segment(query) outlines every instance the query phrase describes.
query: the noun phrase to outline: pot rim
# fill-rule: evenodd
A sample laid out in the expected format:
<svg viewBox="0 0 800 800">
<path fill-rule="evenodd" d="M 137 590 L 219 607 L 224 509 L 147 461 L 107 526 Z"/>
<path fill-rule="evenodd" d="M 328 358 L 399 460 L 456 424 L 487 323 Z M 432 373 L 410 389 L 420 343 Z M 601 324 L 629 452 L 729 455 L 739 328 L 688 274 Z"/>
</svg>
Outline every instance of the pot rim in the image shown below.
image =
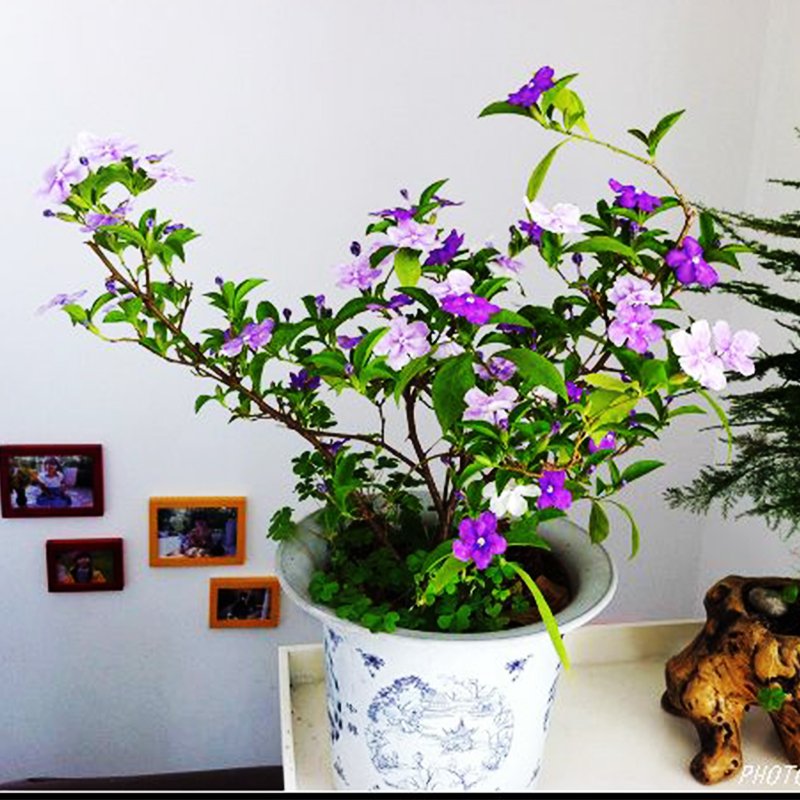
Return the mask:
<svg viewBox="0 0 800 800">
<path fill-rule="evenodd" d="M 298 522 L 299 534 L 291 539 L 279 542 L 277 557 L 277 570 L 283 588 L 292 600 L 309 614 L 327 624 L 350 632 L 385 638 L 446 641 L 454 644 L 481 641 L 506 640 L 541 635 L 550 637 L 543 622 L 506 630 L 474 633 L 450 633 L 397 628 L 393 633 L 370 633 L 368 629 L 356 623 L 338 617 L 333 609 L 313 602 L 308 593 L 308 581 L 313 570 L 321 568 L 327 548 L 327 543 L 315 518 L 314 513 Z M 570 604 L 554 616 L 562 635 L 587 623 L 601 612 L 611 602 L 618 583 L 618 575 L 612 559 L 601 544 L 592 543 L 586 531 L 565 517 L 540 524 L 538 531 L 551 545 L 551 552 L 561 560 L 569 575 L 575 592 Z"/>
</svg>

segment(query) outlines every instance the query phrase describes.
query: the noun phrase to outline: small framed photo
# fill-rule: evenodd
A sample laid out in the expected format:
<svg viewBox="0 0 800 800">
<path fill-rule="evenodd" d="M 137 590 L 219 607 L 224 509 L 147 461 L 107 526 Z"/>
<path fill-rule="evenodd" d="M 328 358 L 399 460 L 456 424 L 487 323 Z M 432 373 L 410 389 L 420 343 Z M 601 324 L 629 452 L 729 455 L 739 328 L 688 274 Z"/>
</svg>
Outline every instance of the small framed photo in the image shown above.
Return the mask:
<svg viewBox="0 0 800 800">
<path fill-rule="evenodd" d="M 276 577 L 249 577 L 247 578 L 213 578 L 210 583 L 210 611 L 209 622 L 211 628 L 248 627 L 275 627 L 279 625 L 280 617 L 280 583 Z"/>
<path fill-rule="evenodd" d="M 0 502 L 3 517 L 84 516 L 101 516 L 104 512 L 102 445 L 0 445 Z"/>
<path fill-rule="evenodd" d="M 75 592 L 121 590 L 124 585 L 122 538 L 46 540 L 46 555 L 48 588 L 49 592 Z"/>
<path fill-rule="evenodd" d="M 246 510 L 244 497 L 156 497 L 150 499 L 150 565 L 175 567 L 190 566 L 216 566 L 242 564 L 245 559 Z"/>
</svg>

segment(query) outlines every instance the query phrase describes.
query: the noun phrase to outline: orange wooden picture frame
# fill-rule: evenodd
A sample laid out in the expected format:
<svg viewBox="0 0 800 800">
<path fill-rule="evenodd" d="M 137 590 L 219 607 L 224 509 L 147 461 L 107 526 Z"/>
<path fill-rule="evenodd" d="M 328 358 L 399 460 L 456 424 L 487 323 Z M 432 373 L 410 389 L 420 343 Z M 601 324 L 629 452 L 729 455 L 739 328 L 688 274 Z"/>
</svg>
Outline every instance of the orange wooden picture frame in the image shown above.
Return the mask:
<svg viewBox="0 0 800 800">
<path fill-rule="evenodd" d="M 246 520 L 246 501 L 244 497 L 151 497 L 149 505 L 149 566 L 167 567 L 221 566 L 243 564 L 245 560 Z M 159 551 L 159 538 L 158 513 L 165 509 L 184 509 L 194 511 L 205 509 L 236 509 L 236 548 L 234 554 L 216 555 L 161 555 Z M 187 552 L 199 549 L 192 547 Z"/>
<path fill-rule="evenodd" d="M 211 578 L 210 583 L 209 624 L 211 628 L 246 628 L 277 627 L 280 622 L 280 583 L 277 577 L 260 577 L 256 576 L 240 578 Z M 220 612 L 219 593 L 221 589 L 230 589 L 241 592 L 254 589 L 265 589 L 269 598 L 269 608 L 267 617 L 244 619 L 237 618 L 219 619 Z"/>
</svg>

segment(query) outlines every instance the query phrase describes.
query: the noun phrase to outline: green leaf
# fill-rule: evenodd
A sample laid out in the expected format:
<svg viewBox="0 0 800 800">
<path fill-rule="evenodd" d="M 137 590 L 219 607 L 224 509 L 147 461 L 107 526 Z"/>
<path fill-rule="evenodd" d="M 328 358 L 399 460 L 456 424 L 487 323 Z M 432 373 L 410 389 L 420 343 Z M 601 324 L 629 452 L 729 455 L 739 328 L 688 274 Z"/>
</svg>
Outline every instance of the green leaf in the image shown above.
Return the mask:
<svg viewBox="0 0 800 800">
<path fill-rule="evenodd" d="M 422 193 L 418 203 L 418 207 L 421 208 L 426 205 L 448 180 L 449 179 L 443 179 L 430 184 Z"/>
<path fill-rule="evenodd" d="M 532 201 L 536 198 L 556 154 L 560 147 L 567 143 L 568 139 L 560 143 L 551 149 L 537 165 L 534 169 L 527 184 L 526 195 L 528 200 Z"/>
<path fill-rule="evenodd" d="M 585 382 L 592 386 L 614 392 L 625 393 L 631 385 L 614 376 L 603 373 L 592 373 L 581 377 Z"/>
<path fill-rule="evenodd" d="M 289 539 L 296 533 L 297 526 L 292 519 L 293 508 L 285 506 L 275 512 L 270 521 L 268 533 L 268 538 L 278 541 Z"/>
<path fill-rule="evenodd" d="M 568 670 L 570 666 L 569 659 L 555 619 L 540 589 L 527 572 L 514 562 L 508 562 L 525 584 L 533 596 L 537 607 L 554 646 L 564 667 Z"/>
<path fill-rule="evenodd" d="M 525 545 L 537 547 L 548 550 L 552 549 L 550 544 L 537 533 L 538 526 L 540 523 L 540 518 L 538 513 L 533 513 L 527 517 L 513 522 L 508 531 L 503 537 L 506 538 L 508 545 Z"/>
<path fill-rule="evenodd" d="M 703 389 L 699 388 L 696 390 L 707 401 L 719 418 L 722 425 L 726 432 L 728 439 L 726 466 L 731 463 L 733 443 L 732 431 L 726 414 L 722 407 Z"/>
<path fill-rule="evenodd" d="M 609 252 L 617 254 L 635 263 L 639 263 L 639 260 L 635 252 L 628 246 L 613 237 L 605 236 L 594 236 L 578 242 L 565 249 L 565 252 L 581 252 L 604 253 Z"/>
<path fill-rule="evenodd" d="M 606 512 L 598 501 L 593 500 L 589 520 L 589 535 L 593 543 L 598 544 L 606 539 L 610 530 L 610 524 Z"/>
<path fill-rule="evenodd" d="M 266 279 L 256 279 L 252 278 L 244 281 L 236 288 L 234 296 L 234 304 L 239 303 L 247 294 L 260 285 L 266 282 Z"/>
<path fill-rule="evenodd" d="M 649 140 L 648 136 L 644 132 L 639 129 L 632 128 L 626 131 L 644 143 L 645 146 L 649 148 Z"/>
<path fill-rule="evenodd" d="M 213 395 L 201 395 L 196 399 L 195 404 L 195 413 L 198 413 L 205 404 L 209 401 L 215 399 Z"/>
<path fill-rule="evenodd" d="M 432 552 L 427 555 L 420 568 L 420 572 L 424 573 L 429 571 L 448 556 L 452 554 L 453 539 L 449 539 L 439 544 Z"/>
<path fill-rule="evenodd" d="M 395 273 L 400 284 L 411 287 L 415 286 L 421 275 L 421 266 L 419 260 L 419 252 L 408 248 L 402 248 L 395 253 L 394 265 Z"/>
<path fill-rule="evenodd" d="M 757 694 L 757 702 L 763 707 L 765 711 L 770 712 L 780 711 L 788 695 L 778 686 L 772 686 L 768 687 L 762 687 Z"/>
<path fill-rule="evenodd" d="M 800 593 L 800 587 L 796 584 L 789 584 L 791 585 L 784 586 L 781 592 L 781 599 L 786 603 L 790 604 L 796 602 L 797 598 Z"/>
<path fill-rule="evenodd" d="M 88 318 L 86 310 L 81 306 L 73 304 L 69 304 L 62 306 L 62 310 L 67 313 L 74 325 L 75 324 L 83 324 L 87 322 Z"/>
<path fill-rule="evenodd" d="M 506 101 L 499 101 L 491 103 L 482 110 L 478 116 L 482 117 L 499 114 L 513 114 L 525 116 L 528 118 L 532 118 L 530 111 L 526 108 L 510 104 Z"/>
<path fill-rule="evenodd" d="M 696 405 L 684 405 L 671 409 L 668 413 L 668 418 L 671 418 L 683 415 L 692 414 L 707 414 L 706 410 Z"/>
<path fill-rule="evenodd" d="M 533 328 L 534 324 L 525 317 L 515 312 L 514 312 L 505 309 L 493 314 L 490 319 L 490 324 L 501 324 L 501 323 L 517 325 L 522 327 Z"/>
<path fill-rule="evenodd" d="M 446 360 L 438 372 L 432 384 L 432 396 L 435 413 L 443 431 L 447 431 L 455 422 L 461 418 L 466 407 L 464 396 L 475 384 L 475 376 L 472 363 L 472 356 L 469 352 L 453 358 Z"/>
<path fill-rule="evenodd" d="M 682 115 L 685 110 L 679 110 L 668 114 L 659 121 L 653 130 L 651 130 L 649 137 L 648 152 L 654 158 L 658 146 L 660 142 L 666 134 Z"/>
<path fill-rule="evenodd" d="M 458 573 L 466 567 L 466 563 L 457 559 L 451 554 L 445 562 L 435 573 L 431 578 L 427 588 L 436 594 L 440 594 L 444 589 Z"/>
<path fill-rule="evenodd" d="M 625 514 L 629 521 L 631 526 L 631 553 L 629 559 L 635 557 L 638 552 L 640 543 L 640 535 L 638 527 L 632 514 L 628 508 L 619 502 L 612 500 L 605 500 L 621 510 Z"/>
<path fill-rule="evenodd" d="M 541 385 L 555 392 L 565 400 L 568 400 L 567 390 L 563 377 L 555 366 L 547 359 L 535 352 L 521 348 L 501 351 L 496 354 L 513 362 L 524 379 L 533 381 L 535 385 Z"/>
<path fill-rule="evenodd" d="M 359 375 L 365 363 L 371 354 L 374 347 L 378 340 L 389 330 L 388 327 L 381 327 L 367 334 L 361 342 L 356 347 L 353 352 L 353 363 L 356 373 Z"/>
<path fill-rule="evenodd" d="M 427 368 L 430 361 L 430 355 L 426 354 L 418 358 L 414 359 L 403 367 L 401 371 L 394 390 L 394 396 L 395 402 L 399 404 L 401 398 L 404 390 L 413 379 Z"/>
<path fill-rule="evenodd" d="M 621 474 L 621 480 L 627 483 L 629 483 L 665 465 L 664 463 L 656 460 L 640 460 L 626 467 Z"/>
</svg>

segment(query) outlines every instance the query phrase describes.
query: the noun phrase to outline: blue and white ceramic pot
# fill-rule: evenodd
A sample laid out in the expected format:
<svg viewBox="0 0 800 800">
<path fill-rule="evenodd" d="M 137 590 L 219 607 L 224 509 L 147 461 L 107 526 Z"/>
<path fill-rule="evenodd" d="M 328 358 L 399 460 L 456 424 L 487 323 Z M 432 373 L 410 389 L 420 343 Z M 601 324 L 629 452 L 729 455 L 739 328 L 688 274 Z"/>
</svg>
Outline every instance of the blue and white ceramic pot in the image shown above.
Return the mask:
<svg viewBox="0 0 800 800">
<path fill-rule="evenodd" d="M 324 623 L 324 648 L 333 776 L 337 788 L 353 791 L 386 790 L 421 791 L 529 791 L 535 788 L 560 669 L 559 661 L 543 623 L 501 632 L 457 634 L 397 630 L 394 634 L 373 634 L 358 625 L 340 619 L 330 610 L 311 602 L 307 589 L 311 575 L 324 564 L 327 545 L 312 517 L 305 519 L 300 536 L 279 546 L 278 563 L 283 588 L 297 604 Z M 544 524 L 540 530 L 568 572 L 574 593 L 572 603 L 555 617 L 563 635 L 594 618 L 610 601 L 616 586 L 616 573 L 606 550 L 590 542 L 585 530 L 562 518 Z"/>
</svg>

